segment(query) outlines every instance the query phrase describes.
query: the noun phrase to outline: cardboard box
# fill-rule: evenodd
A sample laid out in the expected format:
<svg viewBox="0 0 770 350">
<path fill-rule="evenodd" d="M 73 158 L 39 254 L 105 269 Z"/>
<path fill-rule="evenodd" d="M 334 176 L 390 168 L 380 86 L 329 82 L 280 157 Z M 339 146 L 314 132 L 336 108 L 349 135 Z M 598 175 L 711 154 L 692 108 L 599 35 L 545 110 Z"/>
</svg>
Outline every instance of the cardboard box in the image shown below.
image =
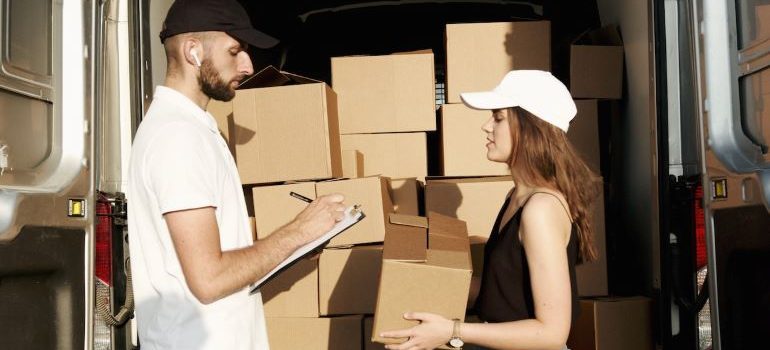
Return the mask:
<svg viewBox="0 0 770 350">
<path fill-rule="evenodd" d="M 252 238 L 255 242 L 257 240 L 257 236 L 256 225 L 255 217 L 249 217 L 251 231 L 252 233 Z"/>
<path fill-rule="evenodd" d="M 434 213 L 429 213 L 427 218 L 394 214 L 390 216 L 390 224 L 395 227 L 386 236 L 383 254 L 383 262 L 373 328 L 372 340 L 381 343 L 400 343 L 406 339 L 383 338 L 378 335 L 383 331 L 410 328 L 418 322 L 404 320 L 402 316 L 405 312 L 416 311 L 432 312 L 450 319 L 464 319 L 471 278 L 471 265 L 467 233 L 463 222 L 449 217 Z"/>
<path fill-rule="evenodd" d="M 266 318 L 269 343 L 271 350 L 357 350 L 362 347 L 362 316 L 358 315 L 328 318 Z"/>
<path fill-rule="evenodd" d="M 347 249 L 325 249 L 319 258 L 319 314 L 324 315 L 367 314 L 373 314 L 375 310 L 376 298 L 379 281 L 379 275 L 382 263 L 382 245 L 374 246 L 360 246 Z"/>
<path fill-rule="evenodd" d="M 242 183 L 247 184 L 257 184 L 291 180 L 324 179 L 342 176 L 336 98 L 336 94 L 324 83 L 277 70 L 272 67 L 267 67 L 248 82 L 250 86 L 258 85 L 263 87 L 238 90 L 233 101 L 233 115 L 236 129 L 231 131 L 231 138 L 235 145 L 235 157 Z M 287 145 L 287 140 L 291 140 L 291 145 Z"/>
<path fill-rule="evenodd" d="M 364 165 L 363 154 L 356 150 L 342 150 L 342 176 L 345 178 L 356 178 L 364 176 Z"/>
<path fill-rule="evenodd" d="M 598 195 L 590 213 L 594 231 L 593 238 L 598 257 L 597 261 L 583 263 L 576 267 L 576 276 L 579 296 L 606 296 L 608 292 L 606 241 L 604 206 L 604 196 L 602 191 Z"/>
<path fill-rule="evenodd" d="M 422 193 L 424 192 L 424 187 L 423 183 L 415 178 L 406 178 L 404 179 L 391 179 L 389 188 L 391 197 L 393 199 L 394 211 L 395 213 L 411 215 L 415 216 L 420 215 Z"/>
<path fill-rule="evenodd" d="M 473 269 L 473 277 L 481 277 L 483 269 L 484 263 L 485 249 L 485 245 L 488 239 L 483 237 L 472 236 L 470 239 L 470 251 Z"/>
<path fill-rule="evenodd" d="M 524 22 L 446 24 L 447 86 L 447 103 L 461 103 L 459 93 L 464 92 L 487 91 L 497 86 L 506 73 L 515 69 L 533 69 L 551 71 L 550 36 L 550 23 L 546 21 Z"/>
<path fill-rule="evenodd" d="M 366 216 L 363 220 L 337 236 L 329 242 L 329 247 L 353 245 L 367 243 L 378 243 L 383 242 L 386 230 L 386 219 L 389 213 L 393 213 L 393 204 L 388 192 L 388 182 L 387 178 L 376 176 L 362 178 L 319 182 L 315 185 L 318 196 L 333 193 L 342 193 L 345 197 L 345 203 L 349 205 L 360 204 Z"/>
<path fill-rule="evenodd" d="M 574 100 L 577 107 L 577 114 L 570 123 L 567 135 L 568 139 L 578 153 L 584 161 L 595 174 L 601 174 L 600 139 L 598 125 L 598 100 Z"/>
<path fill-rule="evenodd" d="M 257 235 L 257 239 L 263 239 L 267 237 L 278 229 L 292 221 L 300 212 L 306 208 L 308 204 L 296 198 L 290 196 L 290 192 L 295 192 L 311 199 L 316 199 L 316 194 L 315 183 L 311 182 L 266 186 L 259 186 L 252 188 L 252 192 Z"/>
<path fill-rule="evenodd" d="M 500 177 L 463 178 L 439 177 L 431 177 L 426 180 L 425 196 L 426 212 L 432 211 L 462 220 L 467 222 L 469 236 L 489 237 L 496 218 L 509 192 L 513 188 L 514 184 L 510 176 L 502 176 Z"/>
<path fill-rule="evenodd" d="M 571 350 L 613 350 L 617 349 L 632 350 L 654 350 L 653 343 L 651 305 L 650 299 L 645 297 L 629 297 L 627 298 L 605 298 L 581 300 L 580 305 L 581 313 L 571 330 L 567 344 Z"/>
<path fill-rule="evenodd" d="M 505 163 L 493 162 L 487 159 L 487 134 L 481 130 L 482 126 L 491 116 L 491 111 L 475 110 L 467 107 L 463 104 L 446 104 L 441 106 L 441 160 L 443 176 L 477 176 L 510 175 L 509 166 Z"/>
<path fill-rule="evenodd" d="M 345 134 L 424 131 L 435 130 L 435 92 L 434 59 L 432 52 L 428 51 L 378 56 L 365 56 L 335 57 L 331 59 L 332 85 L 338 95 L 340 123 L 340 133 Z"/>
<path fill-rule="evenodd" d="M 422 132 L 414 133 L 370 134 L 346 135 L 341 136 L 342 149 L 357 149 L 364 155 L 364 176 L 381 175 L 393 178 L 403 178 L 414 177 L 421 179 L 427 176 L 427 153 L 426 134 Z"/>
<path fill-rule="evenodd" d="M 582 35 L 570 46 L 570 92 L 574 98 L 591 98 L 618 99 L 622 98 L 623 64 L 624 52 L 621 39 L 616 26 L 610 26 L 597 30 L 588 32 Z"/>
<path fill-rule="evenodd" d="M 266 317 L 319 317 L 319 274 L 318 259 L 300 259 L 290 267 L 274 277 L 261 288 L 261 293 Z"/>
<path fill-rule="evenodd" d="M 231 141 L 230 134 L 230 130 L 234 128 L 233 109 L 232 101 L 225 102 L 211 99 L 207 107 L 207 111 L 214 117 L 221 135 L 225 140 L 232 155 L 235 155 L 234 145 Z"/>
<path fill-rule="evenodd" d="M 373 317 L 367 315 L 364 319 L 364 335 L 363 340 L 364 344 L 363 349 L 366 350 L 386 350 L 383 344 L 373 342 L 372 340 L 373 321 Z"/>
</svg>

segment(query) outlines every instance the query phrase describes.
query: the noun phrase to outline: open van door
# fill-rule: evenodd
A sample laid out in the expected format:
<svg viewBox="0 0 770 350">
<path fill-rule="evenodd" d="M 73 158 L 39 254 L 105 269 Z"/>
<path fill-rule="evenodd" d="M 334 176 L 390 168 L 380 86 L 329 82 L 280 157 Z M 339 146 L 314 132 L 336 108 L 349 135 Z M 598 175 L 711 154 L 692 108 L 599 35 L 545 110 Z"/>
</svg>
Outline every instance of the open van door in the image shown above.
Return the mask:
<svg viewBox="0 0 770 350">
<path fill-rule="evenodd" d="M 679 55 L 671 49 L 667 68 L 678 67 L 678 72 L 669 71 L 668 81 L 678 88 L 682 98 L 675 101 L 684 115 L 688 108 L 687 97 L 691 97 L 694 133 L 702 190 L 702 204 L 707 252 L 708 288 L 709 302 L 700 313 L 707 316 L 706 327 L 701 328 L 700 349 L 752 349 L 767 348 L 770 325 L 770 216 L 770 152 L 770 5 L 770 1 L 751 1 L 696 0 L 692 1 L 666 1 L 667 19 L 678 19 L 679 26 L 667 26 L 666 39 L 679 38 Z M 687 123 L 681 123 L 681 135 L 669 135 L 675 138 L 687 133 Z M 695 93 L 687 96 L 687 90 Z"/>
<path fill-rule="evenodd" d="M 113 185 L 114 173 L 120 173 L 128 147 L 120 147 L 121 142 L 130 146 L 131 124 L 121 123 L 124 114 L 132 111 L 117 97 L 131 79 L 117 79 L 125 69 L 119 68 L 117 54 L 118 47 L 128 48 L 126 29 L 128 8 L 125 1 L 63 0 L 0 0 L 0 349 L 126 349 L 130 346 L 125 324 L 131 315 L 130 284 L 124 257 L 125 205 L 118 185 Z"/>
<path fill-rule="evenodd" d="M 92 163 L 93 89 L 95 3 L 91 1 L 2 0 L 0 7 L 0 349 L 82 349 L 90 342 L 92 319 L 90 312 L 93 298 L 93 252 L 94 195 Z"/>
</svg>

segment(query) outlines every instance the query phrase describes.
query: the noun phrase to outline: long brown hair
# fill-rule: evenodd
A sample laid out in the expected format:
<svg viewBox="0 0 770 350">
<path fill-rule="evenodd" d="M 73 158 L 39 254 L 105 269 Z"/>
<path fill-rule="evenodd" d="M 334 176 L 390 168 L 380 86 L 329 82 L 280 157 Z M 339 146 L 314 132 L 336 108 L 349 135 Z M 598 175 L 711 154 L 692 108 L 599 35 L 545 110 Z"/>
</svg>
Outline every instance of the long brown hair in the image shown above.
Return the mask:
<svg viewBox="0 0 770 350">
<path fill-rule="evenodd" d="M 579 262 L 596 260 L 597 256 L 593 243 L 593 227 L 589 214 L 589 210 L 599 192 L 600 181 L 573 148 L 564 131 L 518 107 L 510 108 L 508 115 L 512 138 L 513 147 L 509 164 L 514 180 L 533 186 L 544 187 L 556 190 L 563 194 L 569 206 L 572 219 L 578 227 L 579 251 Z"/>
</svg>

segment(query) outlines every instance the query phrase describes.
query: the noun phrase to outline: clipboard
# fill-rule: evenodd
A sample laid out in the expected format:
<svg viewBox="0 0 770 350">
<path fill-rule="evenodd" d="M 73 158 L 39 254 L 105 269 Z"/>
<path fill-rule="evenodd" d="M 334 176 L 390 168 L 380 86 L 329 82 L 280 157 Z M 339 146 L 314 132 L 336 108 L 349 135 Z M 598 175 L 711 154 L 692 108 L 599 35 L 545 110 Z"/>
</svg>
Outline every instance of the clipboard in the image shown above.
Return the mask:
<svg viewBox="0 0 770 350">
<path fill-rule="evenodd" d="M 310 254 L 318 248 L 349 228 L 364 219 L 366 215 L 359 209 L 360 205 L 355 205 L 346 209 L 344 218 L 340 221 L 325 234 L 313 241 L 299 248 L 286 259 L 274 268 L 262 278 L 250 286 L 250 295 L 255 294 L 262 286 L 284 270 L 289 268 L 300 259 Z"/>
</svg>

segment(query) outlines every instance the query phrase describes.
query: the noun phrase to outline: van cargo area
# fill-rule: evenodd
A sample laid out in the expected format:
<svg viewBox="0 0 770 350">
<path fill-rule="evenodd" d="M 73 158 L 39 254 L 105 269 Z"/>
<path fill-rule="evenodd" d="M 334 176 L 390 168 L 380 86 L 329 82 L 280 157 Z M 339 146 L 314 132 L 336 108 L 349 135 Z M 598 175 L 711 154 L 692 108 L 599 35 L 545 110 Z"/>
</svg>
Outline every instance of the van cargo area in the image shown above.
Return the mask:
<svg viewBox="0 0 770 350">
<path fill-rule="evenodd" d="M 526 0 L 240 1 L 257 29 L 281 40 L 273 49 L 247 48 L 255 71 L 230 102 L 213 101 L 207 106 L 235 160 L 243 188 L 254 239 L 264 239 L 304 209 L 304 203 L 284 194 L 290 190 L 310 198 L 341 191 L 363 206 L 367 220 L 338 236 L 314 258 L 290 266 L 262 289 L 270 345 L 273 350 L 385 349 L 378 332 L 415 323 L 398 317 L 404 308 L 422 307 L 473 323 L 479 320 L 465 302 L 469 281 L 481 275 L 485 244 L 502 201 L 514 185 L 507 166 L 486 161 L 481 125 L 490 115 L 464 106 L 459 93 L 492 89 L 508 70 L 533 69 L 549 71 L 569 88 L 578 110 L 566 136 L 603 185 L 589 214 L 594 223 L 598 260 L 577 266 L 576 278 L 581 314 L 572 327 L 567 346 L 573 350 L 659 349 L 716 350 L 765 349 L 770 321 L 770 119 L 765 107 L 770 61 L 770 1 L 699 0 Z M 166 73 L 166 56 L 158 35 L 172 0 L 8 1 L 3 7 L 0 70 L 0 349 L 141 349 L 136 329 L 126 217 L 132 201 L 124 195 L 132 139 Z"/>
</svg>

